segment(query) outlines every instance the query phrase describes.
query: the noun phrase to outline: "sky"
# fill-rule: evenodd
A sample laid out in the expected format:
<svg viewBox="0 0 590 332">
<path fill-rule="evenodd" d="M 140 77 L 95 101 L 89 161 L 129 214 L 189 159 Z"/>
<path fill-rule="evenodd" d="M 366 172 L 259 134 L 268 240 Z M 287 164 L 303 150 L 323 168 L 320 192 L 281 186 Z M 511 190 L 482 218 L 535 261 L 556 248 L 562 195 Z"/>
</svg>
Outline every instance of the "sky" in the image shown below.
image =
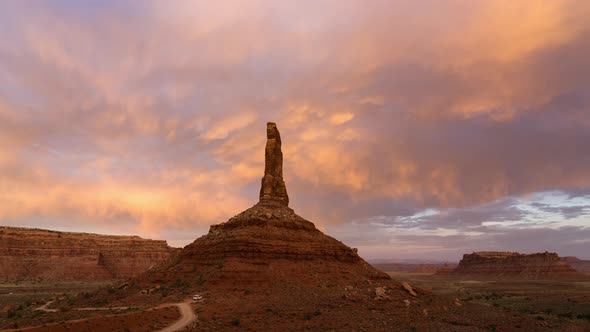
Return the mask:
<svg viewBox="0 0 590 332">
<path fill-rule="evenodd" d="M 5 225 L 112 234 L 136 234 L 182 247 L 208 231 L 209 225 L 220 223 L 256 203 L 263 171 L 266 121 L 275 121 L 282 135 L 285 180 L 293 209 L 326 233 L 357 249 L 367 259 L 428 259 L 458 261 L 463 253 L 484 250 L 535 252 L 547 251 L 590 259 L 590 11 L 589 1 L 422 0 L 388 1 L 231 1 L 0 1 L 0 224 Z"/>
</svg>

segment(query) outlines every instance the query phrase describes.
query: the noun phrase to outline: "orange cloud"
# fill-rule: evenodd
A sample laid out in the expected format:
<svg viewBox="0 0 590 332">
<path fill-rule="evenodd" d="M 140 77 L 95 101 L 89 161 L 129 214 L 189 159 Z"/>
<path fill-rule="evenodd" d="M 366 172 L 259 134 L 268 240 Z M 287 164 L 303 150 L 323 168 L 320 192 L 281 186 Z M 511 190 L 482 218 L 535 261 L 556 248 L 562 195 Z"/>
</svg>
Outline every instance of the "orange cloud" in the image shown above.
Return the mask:
<svg viewBox="0 0 590 332">
<path fill-rule="evenodd" d="M 0 132 L 0 220 L 19 222 L 39 215 L 112 225 L 122 219 L 138 233 L 163 234 L 167 228 L 185 229 L 221 221 L 256 201 L 258 186 L 263 169 L 264 121 L 277 121 L 283 135 L 287 183 L 294 205 L 323 224 L 368 214 L 403 213 L 417 209 L 465 206 L 504 197 L 551 189 L 583 189 L 590 186 L 587 144 L 590 103 L 587 98 L 590 6 L 587 2 L 489 1 L 314 2 L 293 4 L 264 1 L 205 4 L 191 1 L 162 6 L 158 3 L 135 8 L 128 18 L 124 9 L 95 11 L 95 19 L 82 19 L 83 8 L 75 6 L 67 11 L 50 4 L 32 9 L 24 5 L 0 4 L 0 17 L 10 28 L 0 32 Z M 393 212 L 389 210 L 396 201 L 406 205 Z M 328 206 L 341 206 L 337 211 L 326 211 Z"/>
</svg>

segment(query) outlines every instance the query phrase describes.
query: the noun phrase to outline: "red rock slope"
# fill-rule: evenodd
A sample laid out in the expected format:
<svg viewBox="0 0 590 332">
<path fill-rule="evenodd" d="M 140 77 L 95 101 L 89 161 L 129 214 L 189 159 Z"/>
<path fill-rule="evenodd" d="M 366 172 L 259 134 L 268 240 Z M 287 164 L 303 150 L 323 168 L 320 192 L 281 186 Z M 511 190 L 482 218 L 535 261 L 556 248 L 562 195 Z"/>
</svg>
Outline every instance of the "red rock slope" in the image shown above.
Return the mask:
<svg viewBox="0 0 590 332">
<path fill-rule="evenodd" d="M 175 249 L 167 246 L 166 241 L 147 240 L 136 236 L 115 236 L 81 233 L 60 232 L 47 230 L 10 227 L 0 227 L 0 280 L 7 280 L 39 278 L 49 280 L 104 280 L 128 277 L 145 271 L 156 264 L 168 258 Z"/>
</svg>

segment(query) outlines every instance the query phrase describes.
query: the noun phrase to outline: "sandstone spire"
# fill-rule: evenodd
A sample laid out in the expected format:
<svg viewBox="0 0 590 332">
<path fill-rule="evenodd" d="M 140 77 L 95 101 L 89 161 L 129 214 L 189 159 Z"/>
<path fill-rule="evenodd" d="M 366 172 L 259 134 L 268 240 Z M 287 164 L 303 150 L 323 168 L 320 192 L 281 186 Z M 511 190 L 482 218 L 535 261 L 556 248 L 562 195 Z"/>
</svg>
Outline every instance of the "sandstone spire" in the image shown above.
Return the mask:
<svg viewBox="0 0 590 332">
<path fill-rule="evenodd" d="M 267 122 L 267 141 L 265 151 L 265 172 L 262 180 L 260 194 L 260 203 L 265 203 L 278 204 L 288 206 L 289 200 L 287 193 L 282 171 L 283 163 L 283 157 L 281 147 L 281 141 L 280 134 L 274 122 Z"/>
</svg>

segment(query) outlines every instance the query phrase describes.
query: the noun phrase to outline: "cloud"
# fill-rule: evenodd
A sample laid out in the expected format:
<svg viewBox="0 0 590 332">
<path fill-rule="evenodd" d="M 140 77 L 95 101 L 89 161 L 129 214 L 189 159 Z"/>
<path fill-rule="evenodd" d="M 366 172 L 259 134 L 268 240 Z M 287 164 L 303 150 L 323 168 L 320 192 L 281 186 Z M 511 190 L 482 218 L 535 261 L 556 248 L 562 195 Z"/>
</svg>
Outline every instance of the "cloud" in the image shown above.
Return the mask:
<svg viewBox="0 0 590 332">
<path fill-rule="evenodd" d="M 424 231 L 446 230 L 465 240 L 469 227 L 482 227 L 482 222 L 514 222 L 557 215 L 561 226 L 585 216 L 587 207 L 537 202 L 535 215 L 514 204 L 524 197 L 557 189 L 573 195 L 589 192 L 590 184 L 590 78 L 590 6 L 586 2 L 480 1 L 472 4 L 461 1 L 371 1 L 326 1 L 291 4 L 266 1 L 210 3 L 190 0 L 164 6 L 159 2 L 111 2 L 102 6 L 66 1 L 33 4 L 0 3 L 0 147 L 0 221 L 28 225 L 43 217 L 75 221 L 80 230 L 100 224 L 107 230 L 126 224 L 127 230 L 154 237 L 181 236 L 184 231 L 206 230 L 206 225 L 221 222 L 255 202 L 263 168 L 265 121 L 277 121 L 283 137 L 286 181 L 294 209 L 325 228 L 386 215 L 386 224 L 416 232 L 406 221 L 410 220 Z M 435 215 L 418 215 L 428 210 L 442 212 Z"/>
</svg>

